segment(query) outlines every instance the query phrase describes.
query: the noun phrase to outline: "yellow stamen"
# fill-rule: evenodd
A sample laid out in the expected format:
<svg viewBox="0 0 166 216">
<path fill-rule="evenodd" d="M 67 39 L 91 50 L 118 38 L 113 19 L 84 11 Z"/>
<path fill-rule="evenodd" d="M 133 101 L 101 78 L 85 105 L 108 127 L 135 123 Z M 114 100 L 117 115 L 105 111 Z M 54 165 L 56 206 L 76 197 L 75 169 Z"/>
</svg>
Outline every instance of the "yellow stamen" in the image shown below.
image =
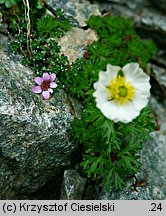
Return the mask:
<svg viewBox="0 0 166 216">
<path fill-rule="evenodd" d="M 128 103 L 133 100 L 136 91 L 134 87 L 135 86 L 132 86 L 130 81 L 125 82 L 127 81 L 126 80 L 124 76 L 117 76 L 116 78 L 112 79 L 107 87 L 108 93 L 108 100 L 113 100 L 111 101 L 118 102 L 120 106 Z"/>
</svg>

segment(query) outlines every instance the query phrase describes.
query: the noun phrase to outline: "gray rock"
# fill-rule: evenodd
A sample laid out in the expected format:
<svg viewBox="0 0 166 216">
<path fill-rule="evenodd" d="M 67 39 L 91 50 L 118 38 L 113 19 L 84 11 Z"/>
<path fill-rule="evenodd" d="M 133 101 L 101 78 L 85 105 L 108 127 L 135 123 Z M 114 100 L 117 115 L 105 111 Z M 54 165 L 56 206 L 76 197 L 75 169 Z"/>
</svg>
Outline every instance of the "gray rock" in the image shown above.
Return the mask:
<svg viewBox="0 0 166 216">
<path fill-rule="evenodd" d="M 70 200 L 79 200 L 83 198 L 83 193 L 84 193 L 87 180 L 79 175 L 76 170 L 71 169 L 64 171 L 64 177 L 62 186 L 61 195 L 61 199 Z"/>
<path fill-rule="evenodd" d="M 72 27 L 63 37 L 59 39 L 58 44 L 59 46 L 60 44 L 61 48 L 60 54 L 63 54 L 68 57 L 68 58 L 70 62 L 74 62 L 77 58 L 81 58 L 83 57 L 85 52 L 86 46 L 97 40 L 97 33 L 93 30 L 89 28 L 88 30 L 84 30 L 80 28 Z M 73 36 L 74 34 L 74 38 Z"/>
<path fill-rule="evenodd" d="M 156 7 L 160 10 L 164 12 L 166 12 L 166 4 L 165 0 L 157 0 L 159 1 L 153 0 L 105 0 L 111 2 L 111 3 L 115 3 L 123 5 L 127 5 L 128 7 L 132 9 L 150 6 L 153 8 L 157 8 Z"/>
<path fill-rule="evenodd" d="M 101 15 L 100 11 L 98 6 L 94 4 L 90 4 L 89 1 L 81 0 L 69 0 L 71 1 L 65 0 L 60 0 L 62 1 L 56 0 L 49 0 L 48 3 L 48 4 L 54 8 L 60 8 L 64 10 L 66 15 L 72 16 L 78 22 L 80 26 L 86 26 L 86 20 L 92 15 Z"/>
<path fill-rule="evenodd" d="M 162 85 L 166 88 L 166 75 L 165 77 L 166 73 L 166 69 L 155 65 L 152 65 L 152 68 L 155 75 L 161 84 Z"/>
<path fill-rule="evenodd" d="M 80 172 L 79 168 L 76 167 L 80 167 L 76 164 L 76 166 L 72 169 L 65 170 L 63 178 L 63 181 L 61 189 L 61 199 L 64 200 L 93 200 L 98 199 L 99 189 L 95 182 L 91 181 L 90 180 L 85 177 L 87 176 L 82 177 L 79 172 Z"/>
<path fill-rule="evenodd" d="M 12 59 L 12 56 L 9 56 L 7 50 L 1 46 L 0 55 L 0 136 L 0 165 L 1 169 L 0 176 L 0 199 L 16 199 L 17 195 L 24 194 L 25 196 L 34 192 L 41 188 L 49 179 L 54 178 L 64 169 L 70 165 L 71 155 L 76 148 L 76 145 L 70 141 L 69 137 L 70 131 L 70 123 L 73 119 L 73 116 L 70 112 L 70 108 L 67 97 L 64 91 L 61 91 L 53 96 L 50 100 L 43 100 L 41 95 L 36 95 L 30 90 L 34 85 L 34 74 L 30 69 L 25 67 L 18 62 Z M 1 37 L 1 44 L 7 42 L 6 37 Z"/>
</svg>

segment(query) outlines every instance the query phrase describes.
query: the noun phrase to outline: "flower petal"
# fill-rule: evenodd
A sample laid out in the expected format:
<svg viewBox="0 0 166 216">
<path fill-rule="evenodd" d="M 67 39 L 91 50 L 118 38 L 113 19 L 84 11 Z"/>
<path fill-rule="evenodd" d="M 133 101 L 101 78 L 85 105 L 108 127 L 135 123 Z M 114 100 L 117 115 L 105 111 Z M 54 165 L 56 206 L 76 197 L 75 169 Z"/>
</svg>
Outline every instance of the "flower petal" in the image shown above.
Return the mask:
<svg viewBox="0 0 166 216">
<path fill-rule="evenodd" d="M 39 85 L 41 85 L 43 82 L 44 81 L 43 78 L 39 77 L 35 77 L 34 81 Z"/>
<path fill-rule="evenodd" d="M 50 75 L 47 73 L 43 73 L 43 77 L 44 81 L 49 81 L 50 79 Z"/>
<path fill-rule="evenodd" d="M 52 73 L 51 75 L 50 73 L 50 82 L 52 82 L 56 79 L 56 75 Z"/>
<path fill-rule="evenodd" d="M 115 122 L 121 122 L 128 123 L 130 122 L 138 116 L 140 112 L 140 110 L 136 110 L 134 109 L 132 104 L 131 103 L 125 106 L 120 106 L 116 103 L 112 102 L 108 102 L 104 104 L 100 107 L 101 112 L 109 119 L 114 121 Z"/>
<path fill-rule="evenodd" d="M 100 71 L 99 74 L 99 78 L 98 82 L 102 82 L 103 85 L 106 86 L 109 84 L 110 80 L 116 77 L 118 72 L 121 68 L 119 66 L 115 66 L 108 64 L 107 65 L 107 70 L 105 71 Z"/>
<path fill-rule="evenodd" d="M 33 92 L 37 94 L 42 92 L 42 90 L 40 86 L 34 86 L 32 89 Z"/>
<path fill-rule="evenodd" d="M 132 76 L 133 78 L 133 75 L 136 75 L 139 69 L 139 64 L 137 63 L 129 63 L 125 65 L 122 69 L 122 71 L 123 71 L 126 78 Z"/>
<path fill-rule="evenodd" d="M 93 95 L 96 99 L 96 102 L 99 106 L 99 104 L 104 104 L 102 103 L 108 102 L 108 98 L 107 100 L 108 96 L 107 91 L 106 87 L 105 87 L 99 83 L 97 88 L 95 92 L 94 91 Z"/>
<path fill-rule="evenodd" d="M 140 110 L 136 109 L 138 110 L 135 110 L 132 103 L 129 103 L 129 104 L 122 106 L 124 107 L 119 107 L 118 112 L 118 121 L 125 122 L 123 123 L 128 123 L 130 122 L 134 119 L 140 114 Z"/>
<path fill-rule="evenodd" d="M 115 103 L 113 103 L 109 101 L 107 101 L 107 102 L 101 105 L 100 104 L 100 108 L 98 107 L 100 109 L 104 116 L 108 117 L 107 118 L 116 122 L 118 121 L 118 116 L 117 109 L 119 108 L 117 104 Z"/>
<path fill-rule="evenodd" d="M 144 98 L 142 98 L 138 95 L 139 96 L 136 96 L 132 102 L 133 108 L 136 110 L 141 110 L 148 104 L 148 100 L 149 98 L 148 97 Z"/>
<path fill-rule="evenodd" d="M 110 65 L 107 65 L 107 70 L 106 72 L 102 71 L 99 72 L 99 77 L 98 81 L 94 83 L 94 87 L 95 91 L 94 91 L 93 95 L 95 98 L 96 103 L 96 107 L 99 108 L 103 115 L 112 120 L 115 122 L 121 122 L 128 123 L 130 122 L 138 116 L 139 116 L 141 110 L 147 105 L 149 97 L 150 97 L 150 89 L 149 76 L 140 68 L 138 63 L 130 63 L 126 65 L 125 65 L 122 69 L 127 82 L 129 81 L 136 91 L 134 96 L 131 101 L 122 105 L 118 101 L 114 100 L 108 100 L 110 92 L 109 91 L 107 87 L 110 83 L 112 79 L 116 78 L 117 74 L 117 73 L 121 68 Z"/>
<path fill-rule="evenodd" d="M 136 91 L 136 93 L 145 95 L 150 96 L 150 90 L 151 86 L 149 82 L 145 83 L 134 83 L 133 86 L 135 87 Z"/>
<path fill-rule="evenodd" d="M 53 93 L 53 90 L 50 88 L 47 90 L 51 93 Z"/>
<path fill-rule="evenodd" d="M 117 75 L 118 71 L 122 68 L 118 66 L 114 66 L 110 64 L 107 64 L 107 68 L 106 72 L 110 72 L 108 73 Z"/>
<path fill-rule="evenodd" d="M 44 99 L 49 99 L 50 97 L 50 92 L 48 91 L 44 91 L 43 90 L 42 95 Z"/>
<path fill-rule="evenodd" d="M 128 63 L 130 64 L 126 64 L 122 69 L 126 78 L 127 82 L 129 80 L 134 83 L 148 83 L 150 78 L 142 69 L 143 68 L 140 68 L 138 63 Z"/>
<path fill-rule="evenodd" d="M 54 82 L 51 82 L 50 84 L 50 88 L 56 88 L 57 86 L 58 85 Z"/>
</svg>

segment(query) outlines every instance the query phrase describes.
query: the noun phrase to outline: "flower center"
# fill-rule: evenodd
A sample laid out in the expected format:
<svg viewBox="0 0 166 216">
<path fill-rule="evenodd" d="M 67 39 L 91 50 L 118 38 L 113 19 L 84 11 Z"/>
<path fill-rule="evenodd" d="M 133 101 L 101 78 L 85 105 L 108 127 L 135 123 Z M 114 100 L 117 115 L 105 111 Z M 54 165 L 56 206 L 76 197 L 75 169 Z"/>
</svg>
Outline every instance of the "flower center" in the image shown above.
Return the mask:
<svg viewBox="0 0 166 216">
<path fill-rule="evenodd" d="M 136 91 L 134 87 L 134 86 L 131 85 L 130 81 L 126 81 L 126 78 L 124 76 L 118 75 L 116 78 L 112 79 L 107 87 L 106 87 L 108 91 L 108 100 L 111 100 L 115 102 L 119 103 L 119 105 L 123 105 L 128 103 L 133 100 Z"/>
<path fill-rule="evenodd" d="M 50 86 L 50 82 L 48 81 L 43 81 L 43 82 L 40 87 L 41 87 L 42 91 L 44 91 L 48 90 L 48 89 Z"/>
<path fill-rule="evenodd" d="M 125 86 L 120 86 L 119 89 L 119 96 L 122 97 L 126 97 L 127 95 L 127 90 Z"/>
</svg>

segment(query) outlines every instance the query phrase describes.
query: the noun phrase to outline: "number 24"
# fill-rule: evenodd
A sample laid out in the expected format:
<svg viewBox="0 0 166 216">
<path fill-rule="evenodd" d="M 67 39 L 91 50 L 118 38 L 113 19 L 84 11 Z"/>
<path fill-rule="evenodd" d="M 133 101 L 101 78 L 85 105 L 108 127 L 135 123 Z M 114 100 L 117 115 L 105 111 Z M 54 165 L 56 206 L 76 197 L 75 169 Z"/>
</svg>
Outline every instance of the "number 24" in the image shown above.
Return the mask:
<svg viewBox="0 0 166 216">
<path fill-rule="evenodd" d="M 160 210 L 161 211 L 162 210 L 161 203 L 157 204 L 155 203 L 151 203 L 152 209 L 149 211 L 155 211 Z"/>
</svg>

